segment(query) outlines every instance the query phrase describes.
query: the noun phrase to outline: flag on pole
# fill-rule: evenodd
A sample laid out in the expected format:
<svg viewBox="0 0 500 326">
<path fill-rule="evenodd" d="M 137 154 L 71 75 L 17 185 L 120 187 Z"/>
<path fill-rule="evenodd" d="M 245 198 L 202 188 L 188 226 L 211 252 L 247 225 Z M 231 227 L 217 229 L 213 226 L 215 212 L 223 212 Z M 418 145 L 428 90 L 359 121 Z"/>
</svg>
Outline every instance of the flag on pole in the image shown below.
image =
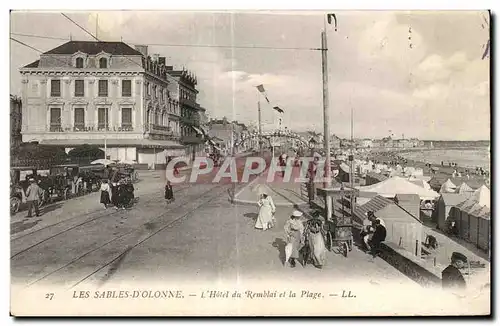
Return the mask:
<svg viewBox="0 0 500 326">
<path fill-rule="evenodd" d="M 337 30 L 337 19 L 335 14 L 327 14 L 327 18 L 328 24 L 332 24 L 332 18 L 334 23 L 335 29 L 336 32 Z"/>
<path fill-rule="evenodd" d="M 262 84 L 257 86 L 256 86 L 259 92 L 264 93 L 265 93 L 265 90 L 263 85 Z"/>
<path fill-rule="evenodd" d="M 281 113 L 284 113 L 283 109 L 279 108 L 281 107 L 275 106 L 274 105 L 273 109 Z"/>
</svg>

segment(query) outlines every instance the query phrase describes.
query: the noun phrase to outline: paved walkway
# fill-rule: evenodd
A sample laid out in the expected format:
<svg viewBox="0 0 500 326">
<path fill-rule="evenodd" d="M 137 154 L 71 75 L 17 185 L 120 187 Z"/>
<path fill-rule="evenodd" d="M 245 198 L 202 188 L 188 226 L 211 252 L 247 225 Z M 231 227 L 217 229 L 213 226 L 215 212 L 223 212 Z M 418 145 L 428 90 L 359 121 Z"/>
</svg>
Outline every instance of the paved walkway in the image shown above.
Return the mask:
<svg viewBox="0 0 500 326">
<path fill-rule="evenodd" d="M 281 176 L 277 175 L 272 182 L 268 182 L 268 174 L 266 169 L 266 171 L 236 194 L 234 199 L 234 203 L 241 204 L 256 205 L 258 201 L 258 194 L 263 189 L 267 190 L 268 195 L 272 197 L 276 206 L 281 207 L 289 207 L 306 205 L 308 204 L 307 197 L 307 192 L 304 183 L 296 182 L 291 177 L 289 181 L 284 181 Z"/>
</svg>

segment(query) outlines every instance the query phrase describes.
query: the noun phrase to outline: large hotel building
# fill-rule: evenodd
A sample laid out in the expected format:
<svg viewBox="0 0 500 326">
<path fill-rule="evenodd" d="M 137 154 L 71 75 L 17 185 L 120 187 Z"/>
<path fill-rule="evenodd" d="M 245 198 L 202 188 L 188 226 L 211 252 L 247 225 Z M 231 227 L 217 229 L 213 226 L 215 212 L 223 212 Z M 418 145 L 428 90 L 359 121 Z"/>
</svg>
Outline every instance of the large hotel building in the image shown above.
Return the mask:
<svg viewBox="0 0 500 326">
<path fill-rule="evenodd" d="M 111 159 L 134 161 L 138 163 L 152 165 L 165 163 L 167 157 L 182 156 L 191 159 L 204 152 L 204 139 L 200 124 L 205 111 L 197 102 L 196 78 L 191 72 L 174 70 L 172 66 L 167 66 L 164 57 L 148 55 L 148 46 L 137 46 L 133 48 L 122 42 L 95 42 L 71 41 L 40 55 L 40 59 L 20 69 L 22 77 L 22 142 L 38 142 L 44 145 L 62 146 L 67 150 L 83 144 L 97 145 L 107 152 L 107 156 Z"/>
</svg>

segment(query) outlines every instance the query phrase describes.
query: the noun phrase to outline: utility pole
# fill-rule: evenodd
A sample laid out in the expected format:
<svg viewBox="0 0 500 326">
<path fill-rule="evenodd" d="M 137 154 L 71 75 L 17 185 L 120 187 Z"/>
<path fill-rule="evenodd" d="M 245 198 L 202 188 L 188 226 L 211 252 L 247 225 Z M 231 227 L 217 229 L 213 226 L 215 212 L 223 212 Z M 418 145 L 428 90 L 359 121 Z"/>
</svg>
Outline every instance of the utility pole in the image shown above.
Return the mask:
<svg viewBox="0 0 500 326">
<path fill-rule="evenodd" d="M 354 150 L 353 129 L 353 108 L 351 105 L 351 154 L 349 158 L 350 162 L 350 180 L 351 194 L 350 198 L 351 210 L 351 219 L 352 219 L 354 208 Z"/>
<path fill-rule="evenodd" d="M 324 184 L 325 188 L 329 189 L 332 187 L 330 159 L 329 126 L 329 107 L 328 84 L 328 62 L 327 53 L 328 49 L 327 45 L 326 22 L 325 20 L 324 25 L 324 29 L 321 34 L 322 67 L 323 87 L 323 104 L 324 126 L 324 146 L 326 155 L 325 160 L 325 177 L 326 179 Z M 330 220 L 332 216 L 332 200 L 331 196 L 327 195 L 326 198 L 326 203 L 327 213 L 326 220 Z"/>
<path fill-rule="evenodd" d="M 258 128 L 259 138 L 258 136 L 259 144 L 259 150 L 261 157 L 262 155 L 262 131 L 261 114 L 260 98 L 260 94 L 257 105 L 258 103 Z"/>
<path fill-rule="evenodd" d="M 104 132 L 104 142 L 105 156 L 105 160 L 107 160 L 107 134 L 109 121 L 108 120 L 108 108 L 106 108 L 105 111 L 105 122 L 106 124 Z"/>
</svg>

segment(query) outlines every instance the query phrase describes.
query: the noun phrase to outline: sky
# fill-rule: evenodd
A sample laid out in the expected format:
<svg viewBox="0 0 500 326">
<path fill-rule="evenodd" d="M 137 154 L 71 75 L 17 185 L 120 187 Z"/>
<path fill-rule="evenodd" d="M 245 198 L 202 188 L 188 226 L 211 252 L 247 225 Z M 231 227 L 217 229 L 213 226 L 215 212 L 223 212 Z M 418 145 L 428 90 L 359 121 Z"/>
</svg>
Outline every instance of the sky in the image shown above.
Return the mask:
<svg viewBox="0 0 500 326">
<path fill-rule="evenodd" d="M 412 137 L 429 140 L 490 140 L 490 59 L 482 57 L 489 35 L 489 15 L 485 12 L 338 11 L 336 32 L 333 25 L 327 25 L 330 132 L 341 137 L 349 137 L 351 130 L 350 118 L 353 111 L 353 134 L 355 138 Z M 257 103 L 259 95 L 255 86 L 263 83 L 271 105 L 260 97 L 264 130 L 274 127 L 278 114 L 271 107 L 278 104 L 285 112 L 282 116 L 284 126 L 296 131 L 323 131 L 323 117 L 321 52 L 313 49 L 320 48 L 320 35 L 324 21 L 324 14 L 318 11 L 258 12 L 225 12 L 106 11 L 102 12 L 67 12 L 70 18 L 103 41 L 123 41 L 130 45 L 144 44 L 149 46 L 148 52 L 166 56 L 168 66 L 185 67 L 197 74 L 199 94 L 198 100 L 212 118 L 225 117 L 256 126 L 258 117 Z M 94 40 L 91 36 L 58 12 L 11 12 L 11 37 L 44 52 L 70 40 Z M 20 95 L 19 68 L 38 59 L 39 52 L 11 40 L 10 93 Z M 37 35 L 45 38 L 22 36 L 16 34 Z M 259 50 L 239 47 L 266 47 Z"/>
</svg>

